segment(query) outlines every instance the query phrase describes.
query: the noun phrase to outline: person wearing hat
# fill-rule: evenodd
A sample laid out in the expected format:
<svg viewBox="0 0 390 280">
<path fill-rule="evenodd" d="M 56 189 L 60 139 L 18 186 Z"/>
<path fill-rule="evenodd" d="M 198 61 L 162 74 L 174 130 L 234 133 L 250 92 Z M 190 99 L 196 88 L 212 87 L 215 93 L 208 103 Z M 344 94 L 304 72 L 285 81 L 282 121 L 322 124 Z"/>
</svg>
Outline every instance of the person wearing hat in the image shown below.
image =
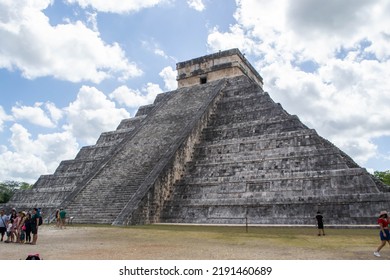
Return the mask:
<svg viewBox="0 0 390 280">
<path fill-rule="evenodd" d="M 26 217 L 26 212 L 22 211 L 20 211 L 19 214 L 20 222 L 19 220 L 17 231 L 17 242 L 22 243 L 24 242 L 25 236 L 25 231 L 26 230 L 22 229 L 25 223 Z"/>
<path fill-rule="evenodd" d="M 386 244 L 386 242 L 388 242 L 390 246 L 390 234 L 388 225 L 389 225 L 388 215 L 387 211 L 381 211 L 378 219 L 378 223 L 380 227 L 380 235 L 381 243 L 377 249 L 374 253 L 374 254 L 376 257 L 380 257 L 380 253 L 379 252 Z"/>
</svg>

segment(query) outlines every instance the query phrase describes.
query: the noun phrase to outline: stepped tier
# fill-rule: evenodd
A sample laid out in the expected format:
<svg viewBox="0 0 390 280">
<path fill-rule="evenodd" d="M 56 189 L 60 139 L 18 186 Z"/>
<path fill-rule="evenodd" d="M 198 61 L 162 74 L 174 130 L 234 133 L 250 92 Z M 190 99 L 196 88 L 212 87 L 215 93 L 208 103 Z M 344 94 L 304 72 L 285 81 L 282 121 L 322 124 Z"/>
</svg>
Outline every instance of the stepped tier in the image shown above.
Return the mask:
<svg viewBox="0 0 390 280">
<path fill-rule="evenodd" d="M 387 208 L 390 197 L 389 187 L 383 184 L 353 161 L 349 156 L 301 122 L 297 116 L 291 115 L 262 90 L 262 79 L 238 50 L 230 50 L 177 64 L 179 88 L 173 91 L 159 94 L 153 104 L 140 107 L 135 117 L 123 120 L 115 131 L 102 133 L 95 145 L 83 147 L 73 160 L 63 160 L 52 175 L 42 175 L 30 190 L 16 192 L 7 206 L 22 209 L 39 207 L 51 218 L 56 208 L 64 207 L 75 223 L 89 223 L 123 225 L 163 222 L 170 223 L 209 223 L 314 224 L 314 218 L 317 211 L 323 212 L 327 223 L 342 224 L 361 224 L 374 223 L 378 212 Z"/>
<path fill-rule="evenodd" d="M 161 218 L 161 222 L 176 223 L 230 223 L 313 224 L 316 210 L 327 211 L 327 222 L 338 224 L 343 223 L 372 223 L 379 206 L 385 207 L 389 196 L 380 192 L 382 188 L 366 170 L 361 168 L 349 157 L 335 146 L 301 123 L 297 117 L 289 115 L 279 104 L 274 103 L 267 93 L 262 92 L 261 88 L 243 83 L 238 89 L 227 89 L 208 125 L 203 131 L 201 141 L 196 147 L 192 161 L 187 164 L 185 175 L 175 184 L 174 191 L 165 205 Z M 372 200 L 377 201 L 378 204 L 372 204 Z M 369 201 L 362 201 L 361 196 Z"/>
<path fill-rule="evenodd" d="M 150 186 L 144 182 L 156 175 L 152 172 L 161 172 L 159 165 L 174 155 L 175 149 L 189 133 L 192 126 L 203 114 L 205 109 L 213 99 L 220 91 L 225 82 L 219 81 L 214 83 L 193 88 L 181 89 L 166 95 L 164 100 L 155 105 L 148 113 L 147 118 L 141 122 L 135 134 L 128 138 L 115 148 L 105 160 L 103 165 L 84 181 L 81 188 L 72 195 L 72 200 L 66 205 L 70 215 L 77 216 L 77 222 L 87 221 L 97 223 L 111 223 L 122 215 L 127 219 L 126 207 L 134 207 L 128 203 L 142 191 L 147 192 Z M 101 139 L 107 139 L 106 135 L 102 135 Z M 179 106 L 186 103 L 185 107 Z"/>
</svg>

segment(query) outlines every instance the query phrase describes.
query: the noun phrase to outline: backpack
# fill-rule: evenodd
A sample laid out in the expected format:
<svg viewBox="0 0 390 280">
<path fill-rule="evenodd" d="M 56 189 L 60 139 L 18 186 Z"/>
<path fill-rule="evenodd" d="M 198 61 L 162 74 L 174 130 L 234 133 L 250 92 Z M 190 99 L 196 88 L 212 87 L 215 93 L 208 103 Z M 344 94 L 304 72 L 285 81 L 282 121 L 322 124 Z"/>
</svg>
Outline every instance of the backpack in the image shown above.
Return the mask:
<svg viewBox="0 0 390 280">
<path fill-rule="evenodd" d="M 42 216 L 39 216 L 39 220 L 38 224 L 39 226 L 42 225 L 43 221 Z"/>
<path fill-rule="evenodd" d="M 26 260 L 41 260 L 40 256 L 38 255 L 40 254 L 31 254 L 27 256 Z"/>
</svg>

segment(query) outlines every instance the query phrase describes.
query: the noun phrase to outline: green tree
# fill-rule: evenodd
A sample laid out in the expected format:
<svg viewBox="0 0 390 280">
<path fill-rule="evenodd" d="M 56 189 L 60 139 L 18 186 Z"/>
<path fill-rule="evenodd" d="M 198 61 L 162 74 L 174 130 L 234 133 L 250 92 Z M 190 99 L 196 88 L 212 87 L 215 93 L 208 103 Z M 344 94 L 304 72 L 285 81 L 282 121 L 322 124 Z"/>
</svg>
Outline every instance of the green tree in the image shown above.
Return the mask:
<svg viewBox="0 0 390 280">
<path fill-rule="evenodd" d="M 33 186 L 25 182 L 9 181 L 3 181 L 5 182 L 0 182 L 0 203 L 5 203 L 9 201 L 15 191 L 15 190 L 20 189 L 24 190 L 33 188 L 31 187 Z"/>
<path fill-rule="evenodd" d="M 374 176 L 375 176 L 381 180 L 383 182 L 388 185 L 390 185 L 390 170 L 386 170 L 388 171 L 376 171 L 374 172 Z"/>
<path fill-rule="evenodd" d="M 2 182 L 4 183 L 0 183 L 0 203 L 4 203 L 8 202 L 11 197 L 13 193 L 13 189 L 9 187 L 6 183 Z"/>
<path fill-rule="evenodd" d="M 19 186 L 19 189 L 23 190 L 27 190 L 32 188 L 33 185 L 30 184 L 25 182 L 21 182 Z"/>
</svg>

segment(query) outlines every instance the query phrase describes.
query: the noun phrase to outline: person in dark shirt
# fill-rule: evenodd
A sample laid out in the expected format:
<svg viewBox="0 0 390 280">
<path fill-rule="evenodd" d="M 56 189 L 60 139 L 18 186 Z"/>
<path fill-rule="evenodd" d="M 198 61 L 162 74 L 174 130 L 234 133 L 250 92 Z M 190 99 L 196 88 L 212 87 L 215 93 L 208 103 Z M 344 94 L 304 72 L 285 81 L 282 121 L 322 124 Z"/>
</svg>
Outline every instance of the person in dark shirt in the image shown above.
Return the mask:
<svg viewBox="0 0 390 280">
<path fill-rule="evenodd" d="M 32 212 L 31 225 L 31 231 L 33 235 L 32 245 L 36 245 L 36 244 L 38 237 L 39 218 L 39 212 L 37 208 L 34 208 Z"/>
<path fill-rule="evenodd" d="M 62 208 L 61 208 L 59 213 L 60 219 L 60 226 L 61 230 L 63 228 L 65 228 L 66 215 L 66 211 Z"/>
<path fill-rule="evenodd" d="M 31 213 L 27 213 L 25 223 L 25 235 L 26 235 L 25 239 L 27 244 L 30 244 L 31 242 L 32 223 L 32 218 Z"/>
<path fill-rule="evenodd" d="M 322 216 L 320 211 L 318 211 L 316 217 L 315 217 L 317 221 L 318 232 L 318 236 L 321 236 L 321 232 L 323 236 L 324 235 L 325 235 L 324 229 L 323 216 Z"/>
</svg>

